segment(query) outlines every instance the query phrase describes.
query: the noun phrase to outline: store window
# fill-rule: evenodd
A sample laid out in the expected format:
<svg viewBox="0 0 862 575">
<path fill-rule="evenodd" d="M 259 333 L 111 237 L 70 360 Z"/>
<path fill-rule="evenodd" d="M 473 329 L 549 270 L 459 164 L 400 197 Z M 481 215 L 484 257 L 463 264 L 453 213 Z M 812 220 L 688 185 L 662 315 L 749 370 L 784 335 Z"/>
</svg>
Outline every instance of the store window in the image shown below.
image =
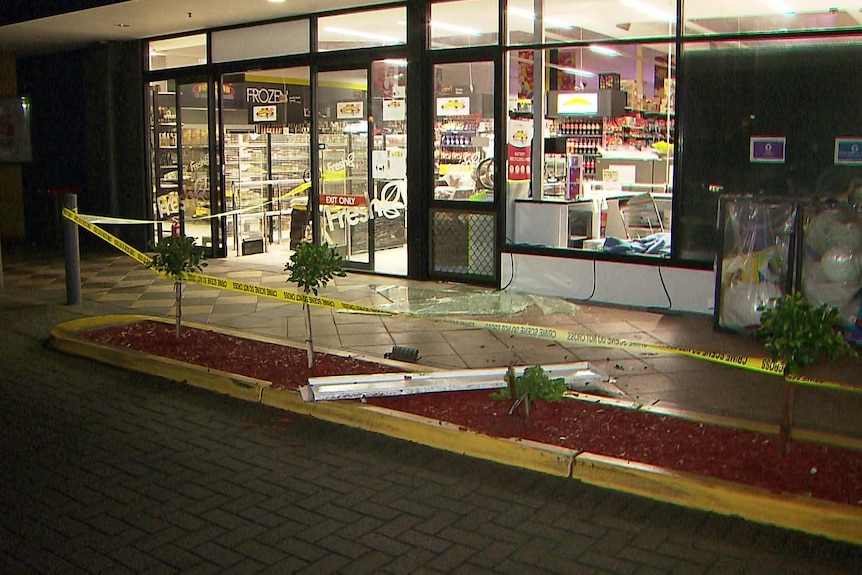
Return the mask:
<svg viewBox="0 0 862 575">
<path fill-rule="evenodd" d="M 148 42 L 147 65 L 148 70 L 160 70 L 202 65 L 207 63 L 207 43 L 206 34 L 195 34 L 197 35 L 184 36 Z"/>
<path fill-rule="evenodd" d="M 585 3 L 566 0 L 508 0 L 507 11 L 508 45 L 565 43 L 572 42 L 587 42 L 614 39 L 668 38 L 674 36 L 676 29 L 676 0 L 609 0 Z"/>
<path fill-rule="evenodd" d="M 406 7 L 359 12 L 341 15 L 323 17 L 318 20 L 318 35 L 317 50 L 322 52 L 327 51 L 397 45 L 406 44 L 407 33 L 406 24 Z"/>
<path fill-rule="evenodd" d="M 497 0 L 462 0 L 453 2 L 436 2 L 431 5 L 430 44 L 432 49 L 453 48 L 493 45 L 498 43 L 499 33 L 498 4 Z"/>
<path fill-rule="evenodd" d="M 858 3 L 817 0 L 802 2 L 795 0 L 776 0 L 742 3 L 738 4 L 717 2 L 706 0 L 686 0 L 685 5 L 685 20 L 684 35 L 689 36 L 746 33 L 823 30 L 856 28 L 860 27 L 860 20 Z"/>
<path fill-rule="evenodd" d="M 514 243 L 564 249 L 586 249 L 618 254 L 670 256 L 675 130 L 675 88 L 672 43 L 647 44 L 602 44 L 600 51 L 591 46 L 509 51 L 508 58 L 509 75 L 507 145 L 507 203 L 509 227 L 507 236 Z M 542 122 L 535 124 L 536 98 L 541 98 Z M 537 133 L 541 135 L 542 154 L 534 149 Z M 541 90 L 534 85 L 542 75 L 544 79 Z"/>
<path fill-rule="evenodd" d="M 212 35 L 212 53 L 214 62 L 227 62 L 248 59 L 308 53 L 310 48 L 309 29 L 309 20 L 304 20 L 292 21 L 215 31 Z"/>
<path fill-rule="evenodd" d="M 434 125 L 435 175 L 434 198 L 438 200 L 493 201 L 494 113 L 494 67 L 492 62 L 468 62 L 464 63 L 438 64 L 434 68 Z"/>
<path fill-rule="evenodd" d="M 222 124 L 224 148 L 225 212 L 229 214 L 225 224 L 228 255 L 249 255 L 263 252 L 283 254 L 286 262 L 289 250 L 308 237 L 310 173 L 310 76 L 308 67 L 293 67 L 228 74 L 222 77 Z"/>
<path fill-rule="evenodd" d="M 847 73 L 862 61 L 862 36 L 826 40 L 802 39 L 747 39 L 735 46 L 727 43 L 686 42 L 680 59 L 686 82 L 678 107 L 686 119 L 680 130 L 686 146 L 680 157 L 680 216 L 674 236 L 681 258 L 712 262 L 719 247 L 715 224 L 719 198 L 726 193 L 751 193 L 782 197 L 817 198 L 846 198 L 855 181 L 862 181 L 862 166 L 852 158 L 852 143 L 862 134 L 862 117 L 858 112 L 858 102 L 850 95 L 862 92 L 862 76 Z M 840 152 L 847 141 L 851 149 L 847 157 Z"/>
</svg>

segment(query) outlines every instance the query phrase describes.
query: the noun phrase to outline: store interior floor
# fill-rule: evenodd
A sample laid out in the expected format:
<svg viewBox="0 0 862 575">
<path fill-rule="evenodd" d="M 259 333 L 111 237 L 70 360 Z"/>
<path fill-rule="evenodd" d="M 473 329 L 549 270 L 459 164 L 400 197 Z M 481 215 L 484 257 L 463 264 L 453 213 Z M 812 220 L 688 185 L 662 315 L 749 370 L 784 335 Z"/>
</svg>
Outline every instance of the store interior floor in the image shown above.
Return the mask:
<svg viewBox="0 0 862 575">
<path fill-rule="evenodd" d="M 407 273 L 407 249 L 405 246 L 375 251 L 374 261 L 374 273 L 390 276 L 405 277 Z M 289 260 L 294 251 L 290 249 L 288 242 L 281 244 L 269 244 L 263 253 L 247 255 L 238 255 L 231 254 L 228 258 L 235 258 L 250 263 L 257 263 L 268 266 L 284 266 Z M 357 255 L 357 261 L 367 263 L 368 259 L 368 253 Z"/>
</svg>

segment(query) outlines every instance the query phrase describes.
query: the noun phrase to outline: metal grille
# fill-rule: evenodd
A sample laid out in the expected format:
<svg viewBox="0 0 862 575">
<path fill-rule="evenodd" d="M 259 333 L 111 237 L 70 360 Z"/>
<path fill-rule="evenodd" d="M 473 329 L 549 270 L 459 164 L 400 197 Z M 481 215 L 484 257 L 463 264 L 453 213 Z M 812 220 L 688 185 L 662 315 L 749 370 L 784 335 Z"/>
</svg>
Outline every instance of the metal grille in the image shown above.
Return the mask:
<svg viewBox="0 0 862 575">
<path fill-rule="evenodd" d="M 496 223 L 494 214 L 438 210 L 431 213 L 431 248 L 432 256 L 431 269 L 438 274 L 469 276 L 491 280 L 495 279 L 495 269 Z"/>
</svg>

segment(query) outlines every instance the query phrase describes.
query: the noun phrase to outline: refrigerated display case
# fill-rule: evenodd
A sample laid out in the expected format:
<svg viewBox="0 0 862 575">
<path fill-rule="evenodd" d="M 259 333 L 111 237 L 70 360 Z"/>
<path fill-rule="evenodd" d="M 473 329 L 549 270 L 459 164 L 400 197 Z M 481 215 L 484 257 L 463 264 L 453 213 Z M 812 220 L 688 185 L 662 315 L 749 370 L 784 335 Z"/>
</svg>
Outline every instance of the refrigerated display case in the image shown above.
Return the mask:
<svg viewBox="0 0 862 575">
<path fill-rule="evenodd" d="M 262 134 L 246 131 L 228 131 L 225 138 L 225 178 L 227 194 L 227 203 L 231 216 L 228 221 L 228 244 L 232 243 L 237 254 L 244 255 L 265 251 L 268 245 L 285 244 L 291 239 L 290 233 L 294 209 L 307 210 L 309 179 L 309 152 L 310 138 L 308 133 L 270 133 Z"/>
</svg>

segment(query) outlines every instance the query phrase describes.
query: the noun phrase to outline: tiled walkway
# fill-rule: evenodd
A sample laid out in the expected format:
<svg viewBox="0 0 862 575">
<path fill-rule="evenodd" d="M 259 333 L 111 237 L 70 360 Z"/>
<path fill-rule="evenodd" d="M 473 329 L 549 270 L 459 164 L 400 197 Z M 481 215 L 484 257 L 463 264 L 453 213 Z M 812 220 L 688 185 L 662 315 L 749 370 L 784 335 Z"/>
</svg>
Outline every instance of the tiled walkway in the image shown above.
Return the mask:
<svg viewBox="0 0 862 575">
<path fill-rule="evenodd" d="M 509 362 L 529 365 L 584 361 L 616 379 L 617 386 L 632 401 L 776 423 L 780 413 L 781 379 L 681 356 L 569 345 L 464 327 L 440 318 L 402 316 L 392 317 L 337 312 L 320 308 L 313 308 L 313 329 L 315 345 L 381 356 L 397 345 L 419 349 L 421 364 L 445 368 L 506 366 Z M 320 295 L 347 302 L 391 309 L 429 309 L 428 302 L 437 293 L 439 308 L 460 310 L 459 317 L 537 325 L 710 351 L 760 356 L 767 354 L 758 340 L 713 329 L 713 317 L 661 313 L 530 297 L 526 295 L 356 273 L 351 273 L 322 290 Z M 115 253 L 83 254 L 81 263 L 83 300 L 98 313 L 130 313 L 174 317 L 174 285 L 124 255 Z M 302 341 L 306 335 L 300 306 L 267 298 L 187 284 L 183 301 L 184 320 L 233 328 L 250 333 Z M 797 394 L 795 425 L 862 438 L 862 395 L 803 388 Z M 35 253 L 27 256 L 4 254 L 4 279 L 6 286 L 36 290 L 61 302 L 66 298 L 64 266 L 60 256 Z M 251 256 L 208 260 L 205 274 L 281 289 L 289 289 L 282 263 Z M 848 361 L 816 373 L 830 379 L 862 385 L 860 363 Z M 471 307 L 471 298 L 483 297 L 483 306 Z M 497 309 L 486 300 L 495 295 L 500 299 Z M 488 307 L 490 313 L 475 312 Z"/>
</svg>

